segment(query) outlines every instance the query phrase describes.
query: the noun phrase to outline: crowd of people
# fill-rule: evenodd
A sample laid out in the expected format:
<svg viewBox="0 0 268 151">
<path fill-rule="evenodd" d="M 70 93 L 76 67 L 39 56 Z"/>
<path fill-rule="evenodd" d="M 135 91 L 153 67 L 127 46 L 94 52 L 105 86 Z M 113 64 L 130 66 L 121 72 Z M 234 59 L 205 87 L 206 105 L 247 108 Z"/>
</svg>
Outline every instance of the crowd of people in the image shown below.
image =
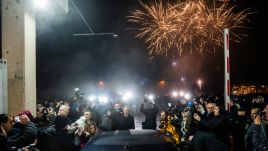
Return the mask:
<svg viewBox="0 0 268 151">
<path fill-rule="evenodd" d="M 236 97 L 232 97 L 230 104 L 229 109 L 225 110 L 223 98 L 221 97 L 205 97 L 203 96 L 197 97 L 191 101 L 180 100 L 166 110 L 161 112 L 161 117 L 160 128 L 162 132 L 170 134 L 176 144 L 183 150 L 205 151 L 209 150 L 214 151 L 216 150 L 221 151 L 233 150 L 231 151 L 267 151 L 268 149 L 267 133 L 268 115 L 268 104 L 262 95 L 250 97 L 246 96 Z"/>
<path fill-rule="evenodd" d="M 0 145 L 1 151 L 16 150 L 29 146 L 35 146 L 36 149 L 43 151 L 56 151 L 71 151 L 80 150 L 85 144 L 88 141 L 95 136 L 101 131 L 109 131 L 122 130 L 135 129 L 134 116 L 131 115 L 127 106 L 122 107 L 120 103 L 116 103 L 104 113 L 100 113 L 92 103 L 86 106 L 81 106 L 78 100 L 72 100 L 71 102 L 65 101 L 55 101 L 43 104 L 37 104 L 37 108 L 36 117 L 34 117 L 30 111 L 24 111 L 14 116 L 3 114 L 0 115 Z"/>
<path fill-rule="evenodd" d="M 252 97 L 232 97 L 228 112 L 224 108 L 224 102 L 222 97 L 209 97 L 199 96 L 190 101 L 182 98 L 169 103 L 165 109 L 162 108 L 160 112 L 156 101 L 150 101 L 144 98 L 140 103 L 140 112 L 145 115 L 145 120 L 142 124 L 142 128 L 155 130 L 160 129 L 161 134 L 170 136 L 177 148 L 181 150 L 206 151 L 222 151 L 230 150 L 239 151 L 268 151 L 267 131 L 268 117 L 268 104 L 266 104 L 264 97 L 260 96 Z M 27 148 L 34 146 L 32 150 L 51 151 L 49 150 L 66 151 L 74 151 L 79 150 L 92 138 L 104 131 L 127 130 L 135 128 L 134 116 L 128 106 L 123 106 L 121 102 L 116 102 L 104 111 L 100 112 L 95 104 L 82 105 L 79 101 L 75 99 L 71 101 L 52 101 L 37 105 L 36 117 L 33 116 L 30 111 L 23 111 L 15 116 L 4 114 L 0 114 L 0 146 L 1 150 L 5 151 L 22 149 L 27 150 Z M 159 127 L 157 127 L 157 117 L 160 113 L 160 118 Z"/>
</svg>

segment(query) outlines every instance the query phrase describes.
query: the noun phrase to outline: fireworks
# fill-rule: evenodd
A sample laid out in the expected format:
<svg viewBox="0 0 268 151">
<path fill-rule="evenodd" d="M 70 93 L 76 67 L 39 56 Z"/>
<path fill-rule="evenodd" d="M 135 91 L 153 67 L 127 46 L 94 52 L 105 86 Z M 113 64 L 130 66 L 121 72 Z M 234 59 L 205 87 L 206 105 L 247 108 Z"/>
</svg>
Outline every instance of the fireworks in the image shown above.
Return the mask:
<svg viewBox="0 0 268 151">
<path fill-rule="evenodd" d="M 223 45 L 223 29 L 228 28 L 232 31 L 236 31 L 236 29 L 243 28 L 243 24 L 248 21 L 246 17 L 250 14 L 245 10 L 235 13 L 234 10 L 235 6 L 229 6 L 229 4 L 224 2 L 217 3 L 213 2 L 208 3 L 204 0 L 191 0 L 175 3 L 177 4 L 164 3 L 160 0 L 149 3 L 144 3 L 139 1 L 143 9 L 133 11 L 129 17 L 129 22 L 136 23 L 139 28 L 136 37 L 141 38 L 145 38 L 145 43 L 147 43 L 150 51 L 149 54 L 152 56 L 159 55 L 182 54 L 182 52 L 197 50 L 201 52 L 215 50 L 215 48 Z M 231 32 L 236 38 L 232 40 L 238 43 L 242 36 L 242 34 Z"/>
</svg>

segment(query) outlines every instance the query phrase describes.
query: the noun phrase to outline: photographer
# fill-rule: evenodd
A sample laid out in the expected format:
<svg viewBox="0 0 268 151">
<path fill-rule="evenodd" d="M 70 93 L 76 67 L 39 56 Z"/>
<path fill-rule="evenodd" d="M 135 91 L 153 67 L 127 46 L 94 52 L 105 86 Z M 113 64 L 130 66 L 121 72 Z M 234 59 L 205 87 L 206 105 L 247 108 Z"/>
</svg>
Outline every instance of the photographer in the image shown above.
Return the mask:
<svg viewBox="0 0 268 151">
<path fill-rule="evenodd" d="M 268 149 L 267 132 L 267 123 L 265 123 L 263 122 L 263 118 L 265 118 L 265 112 L 260 112 L 260 113 L 254 120 L 254 122 L 252 128 L 252 136 L 253 150 L 256 151 L 267 151 Z"/>
<path fill-rule="evenodd" d="M 263 117 L 264 116 L 260 113 L 264 113 L 266 112 L 261 112 L 259 108 L 255 108 L 251 109 L 251 117 L 253 121 L 251 125 L 249 127 L 247 131 L 244 139 L 245 141 L 246 150 L 248 151 L 263 150 L 268 150 L 266 147 L 267 145 L 267 131 L 266 129 L 267 125 L 263 122 L 261 121 L 261 117 Z"/>
<path fill-rule="evenodd" d="M 1 119 L 1 125 L 7 134 L 8 144 L 9 148 L 13 147 L 20 148 L 26 146 L 35 142 L 37 135 L 37 129 L 35 126 L 30 120 L 27 115 L 24 115 L 16 116 L 15 121 L 17 124 L 21 125 L 22 130 L 20 134 L 17 136 L 12 138 L 11 134 L 9 133 L 12 131 L 13 125 L 13 119 L 9 116 L 5 114 L 2 114 L 0 115 Z"/>
<path fill-rule="evenodd" d="M 203 129 L 201 129 L 195 133 L 194 137 L 192 142 L 194 151 L 195 150 L 201 150 L 202 147 L 205 150 L 210 150 L 227 151 L 229 146 L 229 131 L 228 126 L 229 128 L 229 123 L 228 119 L 223 115 L 224 111 L 223 107 L 218 104 L 214 104 L 213 106 L 210 106 L 206 107 L 211 110 L 209 119 L 208 117 L 200 117 L 198 114 L 194 113 L 194 119 L 199 122 L 199 126 Z M 211 107 L 213 108 L 209 108 L 207 107 Z"/>
<path fill-rule="evenodd" d="M 180 126 L 181 128 L 180 129 L 182 136 L 181 141 L 184 142 L 189 142 L 190 136 L 193 135 L 194 128 L 193 117 L 194 109 L 189 106 L 190 107 L 186 107 L 181 113 L 182 117 L 181 125 Z"/>
<path fill-rule="evenodd" d="M 37 115 L 34 119 L 34 123 L 36 124 L 38 128 L 41 127 L 47 127 L 53 125 L 55 117 L 53 110 L 53 108 L 51 107 L 49 108 L 41 107 L 37 109 Z"/>
<path fill-rule="evenodd" d="M 145 116 L 145 122 L 143 122 L 142 128 L 145 129 L 151 129 L 156 130 L 156 126 L 157 126 L 156 122 L 156 118 L 158 111 L 159 111 L 157 106 L 152 102 L 150 102 L 148 103 L 148 107 L 146 110 L 144 107 L 145 100 L 144 100 L 141 105 L 140 108 L 140 112 L 142 112 Z"/>
<path fill-rule="evenodd" d="M 2 122 L 2 117 L 0 117 L 0 147 L 2 151 L 7 151 L 8 149 L 7 135 L 4 129 L 1 124 Z"/>
<path fill-rule="evenodd" d="M 82 129 L 79 127 L 76 128 L 75 135 L 74 144 L 83 147 L 91 138 L 95 136 L 99 133 L 99 129 L 98 128 L 94 122 L 90 123 L 86 123 L 84 129 Z"/>
<path fill-rule="evenodd" d="M 180 119 L 179 121 L 179 116 L 176 109 L 169 103 L 168 106 L 169 109 L 165 112 L 161 112 L 161 117 L 160 126 L 160 131 L 164 133 L 165 134 L 169 135 L 175 144 L 179 144 L 180 142 L 179 125 Z M 162 115 L 163 113 L 163 117 L 162 119 Z M 164 117 L 167 116 L 167 118 Z M 166 113 L 167 115 L 164 114 Z"/>
<path fill-rule="evenodd" d="M 160 116 L 160 123 L 159 127 L 161 132 L 164 132 L 166 128 L 167 123 L 167 119 L 165 111 L 161 111 Z"/>
<path fill-rule="evenodd" d="M 179 144 L 180 142 L 179 128 L 178 125 L 179 125 L 178 122 L 178 118 L 176 114 L 169 114 L 167 118 L 168 120 L 165 131 L 170 135 L 171 135 L 171 137 L 175 144 Z"/>
</svg>

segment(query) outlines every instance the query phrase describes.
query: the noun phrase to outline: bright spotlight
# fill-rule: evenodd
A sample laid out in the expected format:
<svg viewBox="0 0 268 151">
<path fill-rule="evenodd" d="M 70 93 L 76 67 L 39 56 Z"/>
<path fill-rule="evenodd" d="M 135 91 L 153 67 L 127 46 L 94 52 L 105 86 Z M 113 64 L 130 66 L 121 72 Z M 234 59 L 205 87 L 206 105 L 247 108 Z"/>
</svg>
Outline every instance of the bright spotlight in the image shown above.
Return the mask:
<svg viewBox="0 0 268 151">
<path fill-rule="evenodd" d="M 173 97 L 176 98 L 178 97 L 178 92 L 177 91 L 173 91 L 172 94 Z"/>
<path fill-rule="evenodd" d="M 132 96 L 132 93 L 131 92 L 127 92 L 123 97 L 124 102 L 125 101 L 129 100 Z"/>
<path fill-rule="evenodd" d="M 184 92 L 182 91 L 180 91 L 180 97 L 183 97 L 184 96 Z"/>
<path fill-rule="evenodd" d="M 108 102 L 108 98 L 105 96 L 101 96 L 103 97 L 99 97 L 99 102 L 103 104 L 106 104 Z"/>
<path fill-rule="evenodd" d="M 38 8 L 42 9 L 46 8 L 46 7 L 48 4 L 48 0 L 34 0 L 34 4 L 36 8 Z"/>
<path fill-rule="evenodd" d="M 89 98 L 89 101 L 94 101 L 95 100 L 95 96 L 89 96 L 88 100 Z"/>
<path fill-rule="evenodd" d="M 192 96 L 188 93 L 186 94 L 185 94 L 184 98 L 185 96 L 185 99 L 189 100 L 191 97 Z"/>
<path fill-rule="evenodd" d="M 154 100 L 154 96 L 155 95 L 151 94 L 149 95 L 148 96 L 149 101 L 150 100 Z"/>
</svg>

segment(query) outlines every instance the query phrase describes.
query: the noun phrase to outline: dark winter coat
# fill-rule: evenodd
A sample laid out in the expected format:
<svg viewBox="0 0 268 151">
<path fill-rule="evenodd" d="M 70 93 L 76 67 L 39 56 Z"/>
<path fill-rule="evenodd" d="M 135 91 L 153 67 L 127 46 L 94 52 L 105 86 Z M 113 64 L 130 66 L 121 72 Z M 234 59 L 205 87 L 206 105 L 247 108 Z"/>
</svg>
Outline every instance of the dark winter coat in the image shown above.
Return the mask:
<svg viewBox="0 0 268 151">
<path fill-rule="evenodd" d="M 101 122 L 101 125 L 99 126 L 101 130 L 106 131 L 111 131 L 112 129 L 112 120 L 111 116 L 109 117 L 106 113 L 105 116 L 104 114 Z"/>
<path fill-rule="evenodd" d="M 4 135 L 1 134 L 1 132 L 0 132 L 0 149 L 1 149 L 1 151 L 7 151 L 8 150 L 8 142 L 7 142 L 7 138 Z M 1 127 L 0 127 L 1 128 Z M 1 130 L 1 129 L 0 130 Z"/>
<path fill-rule="evenodd" d="M 35 142 L 35 141 L 37 137 L 37 129 L 33 122 L 29 122 L 25 125 L 24 126 L 23 130 L 22 128 L 22 133 L 17 137 L 16 138 L 12 138 L 8 137 L 8 144 L 9 148 L 13 147 L 20 148 L 27 146 Z"/>
<path fill-rule="evenodd" d="M 260 125 L 254 124 L 252 128 L 252 138 L 253 150 L 256 151 L 268 151 L 268 147 L 267 134 L 267 129 L 266 124 L 262 124 Z"/>
<path fill-rule="evenodd" d="M 132 115 L 128 115 L 128 117 L 126 117 L 122 115 L 118 120 L 118 130 L 122 130 L 135 129 L 134 118 Z"/>
<path fill-rule="evenodd" d="M 228 151 L 228 147 L 223 143 L 214 137 L 216 136 L 211 133 L 200 131 L 196 131 L 196 132 L 191 143 L 192 143 L 192 150 L 195 151 Z"/>
<path fill-rule="evenodd" d="M 145 109 L 144 108 L 144 104 L 142 104 L 140 108 L 140 110 L 145 116 L 145 120 L 144 124 L 143 129 L 153 129 L 155 130 L 157 125 L 156 122 L 156 117 L 159 110 L 158 109 L 156 105 L 154 104 L 153 108 Z"/>
<path fill-rule="evenodd" d="M 74 145 L 73 140 L 74 142 L 74 139 L 72 135 L 70 134 L 68 134 L 67 130 L 57 130 L 57 131 L 52 137 L 50 142 L 52 143 L 48 144 L 49 146 L 49 151 L 78 151 L 80 149 L 79 146 Z"/>
<path fill-rule="evenodd" d="M 258 128 L 257 128 L 256 124 L 252 123 L 249 127 L 245 135 L 244 139 L 245 143 L 245 147 L 247 151 L 254 151 L 254 148 L 257 148 L 263 145 L 260 144 L 263 144 L 265 137 L 267 137 L 267 135 L 266 124 L 262 122 L 261 125 L 262 129 Z M 260 141 L 262 141 L 262 143 L 256 142 L 257 140 Z M 265 132 L 263 132 L 259 131 L 261 130 Z M 253 139 L 253 135 L 254 133 L 254 137 Z"/>
<path fill-rule="evenodd" d="M 111 114 L 112 124 L 112 130 L 118 130 L 118 121 L 119 119 L 122 115 L 122 110 L 121 107 L 119 111 L 113 110 L 115 109 L 111 110 L 112 116 Z"/>
<path fill-rule="evenodd" d="M 201 125 L 204 127 L 215 136 L 218 140 L 222 142 L 227 146 L 229 146 L 229 141 L 230 143 L 229 136 L 229 127 L 230 125 L 228 119 L 221 115 L 219 116 L 215 116 L 209 120 L 207 120 L 201 119 L 200 124 Z"/>
</svg>

